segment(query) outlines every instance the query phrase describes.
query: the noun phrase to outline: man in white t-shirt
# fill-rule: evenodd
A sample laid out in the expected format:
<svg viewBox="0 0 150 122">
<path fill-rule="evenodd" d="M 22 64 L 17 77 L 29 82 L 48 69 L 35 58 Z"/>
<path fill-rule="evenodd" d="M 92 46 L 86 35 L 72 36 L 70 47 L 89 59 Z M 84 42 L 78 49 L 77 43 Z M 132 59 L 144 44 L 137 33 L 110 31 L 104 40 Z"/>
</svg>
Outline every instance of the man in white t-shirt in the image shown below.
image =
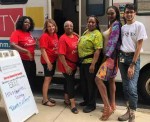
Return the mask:
<svg viewBox="0 0 150 122">
<path fill-rule="evenodd" d="M 147 36 L 146 31 L 144 26 L 141 22 L 135 21 L 136 10 L 134 5 L 132 4 L 126 4 L 124 11 L 124 16 L 127 23 L 123 26 L 122 27 L 121 31 L 122 39 L 122 43 L 119 56 L 119 66 L 121 74 L 123 85 L 123 90 L 125 98 L 127 105 L 127 112 L 123 115 L 119 117 L 118 118 L 119 121 L 124 121 L 128 120 L 130 122 L 134 122 L 135 120 L 135 116 L 134 112 L 136 111 L 138 99 L 137 88 L 137 83 L 139 75 L 140 67 L 140 53 L 142 50 L 142 44 L 145 39 L 147 39 Z"/>
</svg>

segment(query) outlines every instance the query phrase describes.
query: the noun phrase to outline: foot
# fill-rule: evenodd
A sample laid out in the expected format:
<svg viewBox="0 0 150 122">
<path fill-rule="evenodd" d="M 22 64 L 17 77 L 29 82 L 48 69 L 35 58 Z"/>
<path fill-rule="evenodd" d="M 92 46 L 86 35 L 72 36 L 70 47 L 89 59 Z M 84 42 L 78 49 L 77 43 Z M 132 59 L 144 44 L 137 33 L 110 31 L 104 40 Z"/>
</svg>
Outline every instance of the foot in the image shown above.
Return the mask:
<svg viewBox="0 0 150 122">
<path fill-rule="evenodd" d="M 129 114 L 130 116 L 129 110 L 129 108 L 126 113 L 123 115 L 119 117 L 118 118 L 119 121 L 125 121 L 129 120 Z"/>
<path fill-rule="evenodd" d="M 103 113 L 101 117 L 100 116 L 100 120 L 104 121 L 108 120 L 108 119 L 111 115 L 113 113 L 113 109 L 112 111 L 111 107 L 105 107 L 103 111 Z"/>
<path fill-rule="evenodd" d="M 88 113 L 95 110 L 97 108 L 94 106 L 86 106 L 83 110 L 84 113 Z"/>
<path fill-rule="evenodd" d="M 80 103 L 79 102 L 79 106 L 86 106 L 88 104 L 84 101 Z"/>
<path fill-rule="evenodd" d="M 75 114 L 78 114 L 79 112 L 76 107 L 75 107 L 71 109 L 71 112 Z"/>
<path fill-rule="evenodd" d="M 50 98 L 49 99 L 50 102 L 55 104 L 56 102 L 56 101 Z"/>
<path fill-rule="evenodd" d="M 49 101 L 50 100 L 44 101 L 42 99 L 42 105 L 48 106 L 51 107 L 55 106 L 55 104 Z"/>
<path fill-rule="evenodd" d="M 131 110 L 130 113 L 128 122 L 135 122 L 135 116 L 134 111 Z"/>
<path fill-rule="evenodd" d="M 64 103 L 66 106 L 70 106 L 71 105 L 70 101 L 66 101 L 65 99 Z"/>
<path fill-rule="evenodd" d="M 113 112 L 116 110 L 116 105 L 111 105 L 111 110 L 112 108 Z"/>
</svg>

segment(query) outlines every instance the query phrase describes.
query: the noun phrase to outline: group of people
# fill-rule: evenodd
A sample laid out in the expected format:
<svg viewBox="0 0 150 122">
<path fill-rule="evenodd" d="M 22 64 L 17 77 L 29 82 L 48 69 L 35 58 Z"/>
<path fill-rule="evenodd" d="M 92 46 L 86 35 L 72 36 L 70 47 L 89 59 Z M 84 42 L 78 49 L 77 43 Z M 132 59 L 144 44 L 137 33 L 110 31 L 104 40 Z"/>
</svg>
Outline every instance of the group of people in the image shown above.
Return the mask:
<svg viewBox="0 0 150 122">
<path fill-rule="evenodd" d="M 53 19 L 47 19 L 44 25 L 43 33 L 40 38 L 39 42 L 39 46 L 41 50 L 41 62 L 43 66 L 44 70 L 44 76 L 45 76 L 42 90 L 43 96 L 42 104 L 48 106 L 56 106 L 56 101 L 48 97 L 48 89 L 55 71 L 57 58 L 58 60 L 58 69 L 62 72 L 65 79 L 64 84 L 64 103 L 70 106 L 72 112 L 76 114 L 79 112 L 76 106 L 75 97 L 75 89 L 74 91 L 75 82 L 74 78 L 77 68 L 77 64 L 79 64 L 81 85 L 83 96 L 83 102 L 79 103 L 80 106 L 84 106 L 83 112 L 88 113 L 96 109 L 96 88 L 98 88 L 100 94 L 103 102 L 104 106 L 100 120 L 106 121 L 116 109 L 115 95 L 116 89 L 115 82 L 115 78 L 117 74 L 118 68 L 120 69 L 123 85 L 123 89 L 125 97 L 127 108 L 127 112 L 123 115 L 117 118 L 120 121 L 124 121 L 129 120 L 129 122 L 135 122 L 135 116 L 134 112 L 136 111 L 138 98 L 137 91 L 137 81 L 139 76 L 140 64 L 140 51 L 142 51 L 142 43 L 147 37 L 144 25 L 141 23 L 135 20 L 136 10 L 134 4 L 126 4 L 124 11 L 124 17 L 126 21 L 126 24 L 122 26 L 120 19 L 120 14 L 118 8 L 114 6 L 107 7 L 106 13 L 108 17 L 109 22 L 107 30 L 102 33 L 99 27 L 99 21 L 97 17 L 93 16 L 89 16 L 87 20 L 87 27 L 85 31 L 80 38 L 73 30 L 73 23 L 68 20 L 64 23 L 64 34 L 58 39 L 57 33 L 58 29 L 56 24 Z M 34 28 L 34 23 L 32 19 L 27 16 L 23 16 L 17 21 L 16 26 L 16 31 L 13 32 L 10 38 L 10 40 L 12 47 L 19 51 L 31 88 L 34 87 L 34 77 L 36 73 L 36 67 L 34 57 L 34 51 L 36 42 L 30 33 Z M 109 97 L 104 81 L 109 82 Z M 100 64 L 100 59 L 103 60 Z"/>
</svg>

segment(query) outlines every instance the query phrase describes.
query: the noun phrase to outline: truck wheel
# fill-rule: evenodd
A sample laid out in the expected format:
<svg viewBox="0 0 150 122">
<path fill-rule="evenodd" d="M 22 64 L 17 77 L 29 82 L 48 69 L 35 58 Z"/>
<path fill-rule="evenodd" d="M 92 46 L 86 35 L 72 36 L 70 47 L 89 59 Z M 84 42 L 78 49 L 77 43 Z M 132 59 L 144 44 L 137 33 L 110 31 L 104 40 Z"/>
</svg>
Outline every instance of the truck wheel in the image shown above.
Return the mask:
<svg viewBox="0 0 150 122">
<path fill-rule="evenodd" d="M 150 103 L 150 70 L 146 70 L 144 71 L 140 74 L 140 76 L 138 82 L 138 92 L 139 92 L 141 96 L 143 101 L 147 103 Z"/>
</svg>

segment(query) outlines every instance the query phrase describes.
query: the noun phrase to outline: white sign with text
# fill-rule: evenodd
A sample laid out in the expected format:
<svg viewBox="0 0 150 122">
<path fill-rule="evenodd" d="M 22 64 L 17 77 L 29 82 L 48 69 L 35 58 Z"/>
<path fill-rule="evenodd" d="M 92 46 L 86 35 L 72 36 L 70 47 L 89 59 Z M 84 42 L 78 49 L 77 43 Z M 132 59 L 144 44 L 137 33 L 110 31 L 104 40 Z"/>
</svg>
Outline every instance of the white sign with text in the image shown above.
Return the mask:
<svg viewBox="0 0 150 122">
<path fill-rule="evenodd" d="M 5 108 L 10 122 L 22 122 L 24 121 L 34 114 L 38 114 L 38 110 L 32 93 L 27 77 L 21 60 L 18 52 L 14 50 L 8 50 L 6 51 L 0 51 L 0 89 L 3 100 L 4 98 Z"/>
</svg>

